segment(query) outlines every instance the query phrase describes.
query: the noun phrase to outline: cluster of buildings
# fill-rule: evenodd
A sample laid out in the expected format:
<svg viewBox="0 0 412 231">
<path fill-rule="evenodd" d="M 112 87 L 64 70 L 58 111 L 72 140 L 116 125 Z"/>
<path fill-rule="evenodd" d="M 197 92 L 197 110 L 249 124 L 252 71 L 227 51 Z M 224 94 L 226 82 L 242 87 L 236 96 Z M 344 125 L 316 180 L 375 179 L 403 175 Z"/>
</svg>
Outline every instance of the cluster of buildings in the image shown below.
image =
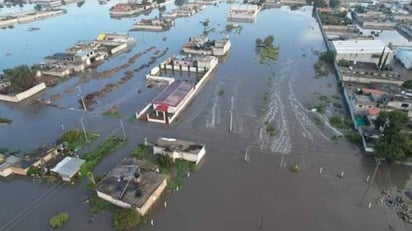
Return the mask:
<svg viewBox="0 0 412 231">
<path fill-rule="evenodd" d="M 399 110 L 407 112 L 408 116 L 412 119 L 412 90 L 402 87 L 404 81 L 411 80 L 412 74 L 411 70 L 412 64 L 412 43 L 404 38 L 394 29 L 402 22 L 409 20 L 410 14 L 401 3 L 380 3 L 366 1 L 355 5 L 351 2 L 345 2 L 352 11 L 351 16 L 355 24 L 343 25 L 331 25 L 323 26 L 322 29 L 330 50 L 334 50 L 336 54 L 335 65 L 339 79 L 342 83 L 344 95 L 356 130 L 361 134 L 365 152 L 373 152 L 375 143 L 382 133 L 381 128 L 374 127 L 374 121 L 382 111 L 388 111 Z"/>
<path fill-rule="evenodd" d="M 236 4 L 232 5 L 227 16 L 227 20 L 231 22 L 255 22 L 257 16 L 261 9 L 262 8 L 258 5 L 250 4 Z"/>
<path fill-rule="evenodd" d="M 41 20 L 52 17 L 60 15 L 65 13 L 66 11 L 62 9 L 47 9 L 49 10 L 45 10 L 39 11 L 33 10 L 21 12 L 18 12 L 10 14 L 1 14 L 0 17 L 0 28 L 12 27 L 16 24 L 20 24 L 29 23 L 35 21 Z"/>
<path fill-rule="evenodd" d="M 38 76 L 46 75 L 59 77 L 68 76 L 76 72 L 82 71 L 86 68 L 96 64 L 100 63 L 109 57 L 120 53 L 126 51 L 135 45 L 135 40 L 127 34 L 115 33 L 100 33 L 94 41 L 82 41 L 67 49 L 66 52 L 53 54 L 44 58 L 42 63 L 39 65 Z"/>
<path fill-rule="evenodd" d="M 207 6 L 204 4 L 196 2 L 191 2 L 193 3 L 186 3 L 183 5 L 175 9 L 162 13 L 161 16 L 164 18 L 170 18 L 174 19 L 184 17 L 189 17 L 199 12 L 205 8 Z"/>
<path fill-rule="evenodd" d="M 142 216 L 146 215 L 156 203 L 166 189 L 168 181 L 167 176 L 160 173 L 158 169 L 147 167 L 146 161 L 138 159 L 132 157 L 128 157 L 122 161 L 103 178 L 98 184 L 96 188 L 97 195 L 101 198 L 113 204 L 123 208 L 128 208 L 135 209 Z M 185 160 L 193 163 L 197 165 L 201 162 L 206 152 L 204 145 L 192 142 L 167 138 L 159 138 L 153 146 L 153 155 L 162 155 L 167 156 L 174 160 L 179 159 Z"/>
<path fill-rule="evenodd" d="M 134 24 L 133 30 L 140 31 L 153 31 L 157 32 L 169 30 L 173 25 L 174 27 L 175 20 L 172 18 L 165 18 L 161 17 L 163 18 L 145 19 L 143 19 L 140 21 Z"/>
<path fill-rule="evenodd" d="M 67 156 L 67 152 L 63 144 L 55 146 L 47 146 L 39 148 L 32 153 L 28 154 L 21 158 L 14 155 L 10 155 L 0 154 L 0 176 L 4 178 L 14 175 L 25 176 L 30 175 L 30 169 L 34 168 L 45 173 L 52 174 L 64 181 L 69 182 L 73 179 L 80 170 L 80 168 L 86 161 L 72 156 Z"/>
<path fill-rule="evenodd" d="M 147 105 L 143 109 L 136 113 L 136 118 L 139 119 L 157 123 L 170 124 L 176 119 L 183 110 L 200 90 L 218 65 L 218 58 L 215 56 L 222 56 L 227 54 L 231 46 L 230 40 L 227 38 L 219 40 L 214 40 L 210 41 L 207 37 L 201 36 L 190 38 L 188 43 L 183 46 L 182 51 L 187 54 L 174 56 L 168 58 L 150 71 L 146 76 L 147 81 L 157 81 L 166 83 L 166 87 Z M 187 79 L 178 79 L 183 73 L 187 75 Z"/>
</svg>

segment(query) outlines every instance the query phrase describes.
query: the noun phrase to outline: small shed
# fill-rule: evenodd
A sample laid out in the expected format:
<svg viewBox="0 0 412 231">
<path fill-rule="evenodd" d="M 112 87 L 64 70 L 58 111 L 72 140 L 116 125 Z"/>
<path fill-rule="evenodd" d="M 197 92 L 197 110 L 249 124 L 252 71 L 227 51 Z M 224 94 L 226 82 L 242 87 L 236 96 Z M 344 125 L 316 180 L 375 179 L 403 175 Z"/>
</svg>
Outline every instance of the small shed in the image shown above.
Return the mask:
<svg viewBox="0 0 412 231">
<path fill-rule="evenodd" d="M 73 176 L 79 172 L 80 168 L 85 162 L 85 160 L 73 157 L 66 157 L 56 165 L 56 166 L 50 171 L 56 173 L 61 177 L 63 181 L 70 182 Z"/>
</svg>

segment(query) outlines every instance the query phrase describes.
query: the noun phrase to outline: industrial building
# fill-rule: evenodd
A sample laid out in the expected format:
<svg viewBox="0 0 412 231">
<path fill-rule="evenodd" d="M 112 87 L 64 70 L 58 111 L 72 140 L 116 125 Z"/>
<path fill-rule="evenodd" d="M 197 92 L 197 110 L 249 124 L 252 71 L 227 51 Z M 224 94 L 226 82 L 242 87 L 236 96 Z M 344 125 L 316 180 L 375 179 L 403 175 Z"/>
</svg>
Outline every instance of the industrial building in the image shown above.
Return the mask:
<svg viewBox="0 0 412 231">
<path fill-rule="evenodd" d="M 96 190 L 99 197 L 113 204 L 123 208 L 129 208 L 136 209 L 139 214 L 143 216 L 147 213 L 160 196 L 165 189 L 167 184 L 166 176 L 151 170 L 142 168 L 146 162 L 130 157 L 124 160 L 103 178 L 98 184 Z"/>
<path fill-rule="evenodd" d="M 378 65 L 380 60 L 382 64 L 384 59 L 387 59 L 385 64 L 389 64 L 392 61 L 393 53 L 391 49 L 383 42 L 379 40 L 347 40 L 343 41 L 332 41 L 336 51 L 336 60 L 345 60 L 353 62 L 355 64 L 358 62 L 369 63 L 373 63 Z"/>
<path fill-rule="evenodd" d="M 171 138 L 159 138 L 153 146 L 153 151 L 155 155 L 157 154 L 164 155 L 168 156 L 174 160 L 177 159 L 182 159 L 187 161 L 194 162 L 197 166 L 203 158 L 206 153 L 206 150 L 204 145 L 188 141 L 179 140 Z"/>
</svg>

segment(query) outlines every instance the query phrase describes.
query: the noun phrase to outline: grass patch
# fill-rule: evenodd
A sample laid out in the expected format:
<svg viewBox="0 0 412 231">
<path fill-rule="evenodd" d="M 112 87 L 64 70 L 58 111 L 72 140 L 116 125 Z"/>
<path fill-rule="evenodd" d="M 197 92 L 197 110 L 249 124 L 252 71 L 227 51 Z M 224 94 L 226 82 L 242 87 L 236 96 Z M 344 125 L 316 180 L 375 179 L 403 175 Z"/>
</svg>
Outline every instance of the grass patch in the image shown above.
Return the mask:
<svg viewBox="0 0 412 231">
<path fill-rule="evenodd" d="M 296 173 L 300 172 L 300 167 L 296 164 L 292 165 L 289 167 L 289 169 L 290 171 Z"/>
<path fill-rule="evenodd" d="M 266 132 L 269 133 L 270 136 L 275 136 L 277 132 L 275 126 L 273 124 L 269 123 L 267 123 Z"/>
<path fill-rule="evenodd" d="M 0 118 L 0 124 L 8 124 L 12 123 L 12 120 L 10 119 L 5 118 L 1 117 Z"/>
<path fill-rule="evenodd" d="M 62 212 L 58 214 L 50 219 L 49 222 L 50 226 L 54 228 L 55 229 L 59 229 L 63 227 L 69 220 L 70 216 L 69 213 L 65 212 Z"/>
<path fill-rule="evenodd" d="M 331 125 L 337 128 L 342 129 L 348 129 L 353 126 L 353 123 L 351 119 L 340 117 L 342 116 L 334 116 L 329 119 Z"/>
<path fill-rule="evenodd" d="M 315 107 L 318 113 L 323 114 L 326 112 L 326 105 L 325 103 L 321 103 Z"/>
<path fill-rule="evenodd" d="M 335 141 L 339 140 L 340 136 L 337 136 L 335 135 L 331 137 L 331 140 Z"/>
<path fill-rule="evenodd" d="M 87 144 L 94 142 L 99 136 L 99 134 L 97 133 L 86 131 L 86 134 L 88 142 L 86 142 L 86 138 L 81 130 L 77 129 L 75 130 L 70 130 L 65 132 L 62 136 L 57 139 L 57 143 L 61 143 L 66 142 L 68 145 L 69 150 L 74 151 L 74 150 L 78 150 L 80 149 Z"/>
<path fill-rule="evenodd" d="M 219 96 L 223 96 L 224 94 L 224 90 L 220 90 L 218 93 Z"/>
<path fill-rule="evenodd" d="M 92 172 L 94 168 L 102 159 L 105 156 L 124 145 L 127 141 L 121 138 L 111 136 L 101 144 L 94 150 L 84 155 L 82 158 L 86 160 L 86 161 L 82 166 L 80 170 L 80 177 L 81 179 L 85 177 L 86 176 L 88 172 Z"/>
<path fill-rule="evenodd" d="M 340 103 L 335 102 L 334 104 L 333 102 L 333 106 L 336 108 L 341 108 L 344 106 Z"/>
<path fill-rule="evenodd" d="M 333 100 L 334 99 L 339 100 L 342 98 L 338 95 L 332 95 Z"/>
<path fill-rule="evenodd" d="M 112 108 L 107 111 L 103 113 L 103 115 L 108 116 L 114 118 L 122 118 L 122 116 L 120 112 L 118 110 L 117 106 L 113 106 Z"/>
<path fill-rule="evenodd" d="M 362 140 L 362 138 L 360 134 L 356 131 L 350 130 L 352 131 L 347 132 L 345 135 L 346 138 L 352 143 L 356 144 L 360 144 Z"/>
<path fill-rule="evenodd" d="M 90 211 L 93 215 L 94 214 L 105 211 L 115 211 L 115 210 L 117 207 L 109 202 L 100 198 L 96 195 L 92 197 L 91 197 L 89 201 L 90 205 Z"/>
<path fill-rule="evenodd" d="M 328 72 L 325 67 L 324 62 L 323 62 L 319 60 L 320 61 L 317 61 L 314 65 L 315 70 L 316 72 L 316 76 L 318 77 L 322 77 L 327 76 Z"/>
<path fill-rule="evenodd" d="M 279 47 L 265 47 L 261 49 L 260 54 L 260 63 L 264 63 L 268 61 L 276 61 L 278 59 L 279 55 Z"/>
</svg>

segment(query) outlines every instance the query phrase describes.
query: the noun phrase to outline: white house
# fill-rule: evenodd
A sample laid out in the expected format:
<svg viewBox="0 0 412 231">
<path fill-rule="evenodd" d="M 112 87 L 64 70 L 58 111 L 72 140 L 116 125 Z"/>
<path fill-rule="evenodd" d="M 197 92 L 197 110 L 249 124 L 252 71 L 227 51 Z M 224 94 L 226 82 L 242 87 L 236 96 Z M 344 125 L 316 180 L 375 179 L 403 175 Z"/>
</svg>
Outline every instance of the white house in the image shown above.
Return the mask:
<svg viewBox="0 0 412 231">
<path fill-rule="evenodd" d="M 172 138 L 160 138 L 154 143 L 153 150 L 154 154 L 166 155 L 173 159 L 173 160 L 178 159 L 182 159 L 187 161 L 194 162 L 197 166 L 206 153 L 205 146 L 201 144 L 197 144 L 193 142 L 174 139 Z"/>
<path fill-rule="evenodd" d="M 357 62 L 372 63 L 379 64 L 379 60 L 381 60 L 381 64 L 387 55 L 386 65 L 392 61 L 393 53 L 391 49 L 383 42 L 379 40 L 345 40 L 343 41 L 332 41 L 336 51 L 336 59 L 337 61 L 342 59 L 356 63 Z M 382 53 L 384 52 L 382 59 L 381 57 Z"/>
<path fill-rule="evenodd" d="M 80 167 L 85 163 L 85 160 L 73 157 L 66 157 L 55 166 L 52 170 L 50 171 L 56 173 L 61 177 L 63 181 L 70 182 L 73 177 L 80 171 Z"/>
</svg>

